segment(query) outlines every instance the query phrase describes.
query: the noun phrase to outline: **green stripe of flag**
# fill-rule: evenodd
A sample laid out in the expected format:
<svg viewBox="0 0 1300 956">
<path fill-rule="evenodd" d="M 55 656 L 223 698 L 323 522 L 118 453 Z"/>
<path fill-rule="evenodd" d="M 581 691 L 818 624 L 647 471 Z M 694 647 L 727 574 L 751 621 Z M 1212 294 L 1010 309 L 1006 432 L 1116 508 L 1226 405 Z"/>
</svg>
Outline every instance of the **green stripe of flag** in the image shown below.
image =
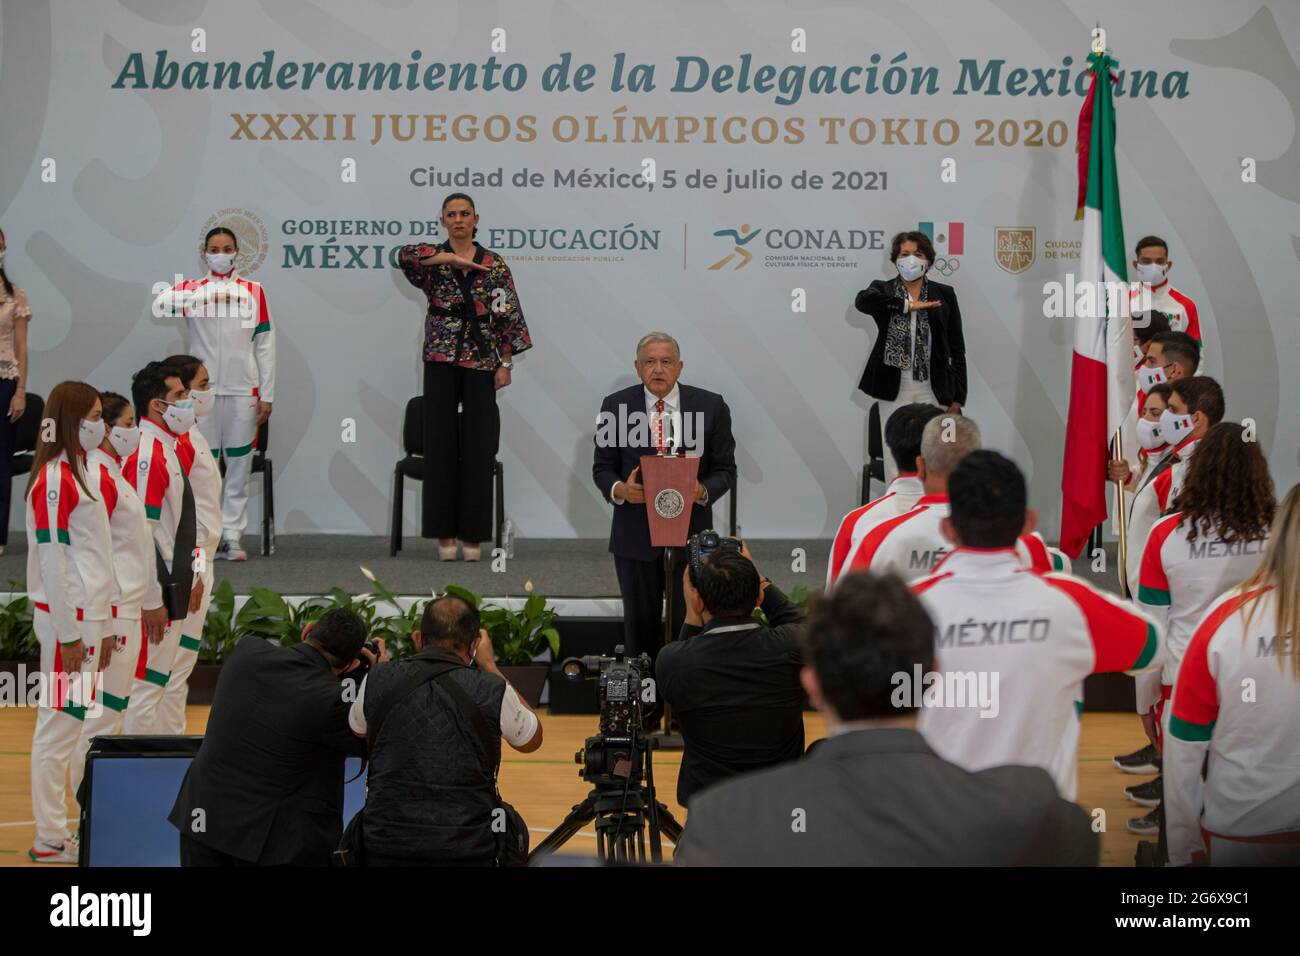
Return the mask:
<svg viewBox="0 0 1300 956">
<path fill-rule="evenodd" d="M 1118 62 L 1104 54 L 1094 54 L 1089 57 L 1096 80 L 1092 121 L 1090 130 L 1088 184 L 1085 203 L 1087 207 L 1100 210 L 1102 217 L 1102 254 L 1106 267 L 1118 280 L 1127 281 L 1127 254 L 1124 242 L 1117 167 L 1115 158 L 1116 120 L 1109 69 Z"/>
</svg>

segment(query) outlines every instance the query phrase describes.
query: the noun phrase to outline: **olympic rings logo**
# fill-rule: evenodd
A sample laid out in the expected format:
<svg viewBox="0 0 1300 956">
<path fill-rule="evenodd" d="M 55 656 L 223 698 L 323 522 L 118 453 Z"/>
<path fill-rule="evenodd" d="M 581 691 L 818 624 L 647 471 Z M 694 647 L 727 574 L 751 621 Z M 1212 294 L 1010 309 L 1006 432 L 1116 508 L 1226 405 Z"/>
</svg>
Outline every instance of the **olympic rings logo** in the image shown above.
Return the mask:
<svg viewBox="0 0 1300 956">
<path fill-rule="evenodd" d="M 955 257 L 950 258 L 940 257 L 936 257 L 935 261 L 932 268 L 945 278 L 958 270 L 960 266 L 960 261 Z"/>
</svg>

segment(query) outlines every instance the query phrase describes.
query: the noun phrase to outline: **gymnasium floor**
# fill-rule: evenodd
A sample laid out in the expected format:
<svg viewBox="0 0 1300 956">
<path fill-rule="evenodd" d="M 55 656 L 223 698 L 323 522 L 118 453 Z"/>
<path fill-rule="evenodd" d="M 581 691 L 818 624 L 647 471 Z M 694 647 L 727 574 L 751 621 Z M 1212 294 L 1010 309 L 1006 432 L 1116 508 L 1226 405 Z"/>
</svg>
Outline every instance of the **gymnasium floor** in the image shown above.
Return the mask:
<svg viewBox="0 0 1300 956">
<path fill-rule="evenodd" d="M 589 788 L 577 775 L 574 754 L 596 727 L 595 715 L 544 716 L 544 745 L 537 752 L 523 756 L 505 747 L 499 784 L 503 797 L 517 808 L 532 830 L 534 846 L 558 824 L 573 805 L 585 797 Z M 1147 812 L 1124 797 L 1122 787 L 1147 779 L 1120 772 L 1111 761 L 1112 756 L 1133 751 L 1146 742 L 1136 715 L 1120 713 L 1084 713 L 1080 747 L 1079 802 L 1086 810 L 1105 809 L 1105 827 L 1102 837 L 1102 866 L 1131 866 L 1138 839 L 1125 828 L 1126 819 Z M 31 866 L 25 853 L 34 838 L 30 799 L 30 744 L 36 712 L 29 708 L 0 708 L 0 866 Z M 687 817 L 674 798 L 681 752 L 659 751 L 655 756 L 656 792 L 680 822 Z M 590 827 L 570 840 L 564 851 L 594 855 L 594 834 Z M 188 707 L 189 732 L 201 734 L 206 724 L 208 707 Z M 808 742 L 824 735 L 821 716 L 810 713 L 805 715 Z M 69 800 L 69 820 L 75 819 L 75 804 Z"/>
</svg>

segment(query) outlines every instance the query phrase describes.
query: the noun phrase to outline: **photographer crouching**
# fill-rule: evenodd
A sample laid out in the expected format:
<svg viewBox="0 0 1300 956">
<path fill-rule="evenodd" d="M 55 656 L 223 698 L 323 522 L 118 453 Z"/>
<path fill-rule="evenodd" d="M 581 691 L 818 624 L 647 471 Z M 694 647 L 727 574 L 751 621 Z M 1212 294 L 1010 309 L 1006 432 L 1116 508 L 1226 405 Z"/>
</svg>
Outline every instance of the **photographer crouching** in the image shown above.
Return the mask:
<svg viewBox="0 0 1300 956">
<path fill-rule="evenodd" d="M 519 752 L 535 752 L 542 744 L 542 726 L 536 714 L 507 682 L 495 664 L 491 639 L 480 627 L 479 610 L 459 597 L 448 595 L 430 601 L 412 638 L 419 652 L 409 658 L 372 667 L 362 682 L 349 717 L 353 733 L 368 738 L 370 758 L 366 802 L 344 841 L 352 864 L 422 866 L 520 864 L 526 855 L 527 831 L 512 807 L 500 800 L 496 785 L 503 739 Z"/>
<path fill-rule="evenodd" d="M 656 663 L 657 693 L 670 704 L 682 732 L 684 750 L 677 790 L 677 801 L 685 807 L 693 794 L 728 777 L 798 758 L 804 752 L 803 697 L 799 676 L 802 663 L 799 634 L 805 614 L 777 588 L 760 575 L 744 543 L 705 530 L 688 541 L 689 562 L 682 575 L 686 615 L 678 640 L 661 649 Z M 759 606 L 768 622 L 766 626 L 752 615 Z"/>
<path fill-rule="evenodd" d="M 363 621 L 349 609 L 330 610 L 305 629 L 301 643 L 281 647 L 253 635 L 238 641 L 222 670 L 202 743 L 184 779 L 168 820 L 179 829 L 181 866 L 328 865 L 342 833 L 345 758 L 365 754 L 365 744 L 350 732 L 342 675 L 379 658 L 363 647 L 367 635 Z"/>
</svg>

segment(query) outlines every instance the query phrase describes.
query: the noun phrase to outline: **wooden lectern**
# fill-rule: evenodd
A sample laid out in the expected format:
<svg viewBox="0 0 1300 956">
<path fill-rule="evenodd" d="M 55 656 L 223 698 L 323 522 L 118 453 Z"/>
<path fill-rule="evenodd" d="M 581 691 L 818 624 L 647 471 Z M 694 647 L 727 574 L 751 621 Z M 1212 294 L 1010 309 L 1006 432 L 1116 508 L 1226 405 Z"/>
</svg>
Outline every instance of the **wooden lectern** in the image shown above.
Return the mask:
<svg viewBox="0 0 1300 956">
<path fill-rule="evenodd" d="M 690 521 L 694 505 L 700 458 L 679 453 L 675 455 L 645 455 L 640 460 L 640 471 L 645 493 L 646 513 L 651 545 L 663 549 L 665 576 L 664 647 L 677 637 L 673 632 L 673 610 L 677 576 L 673 549 L 685 546 L 689 536 Z M 672 731 L 671 707 L 664 701 L 663 732 L 655 735 L 661 749 L 678 749 L 682 747 L 681 736 Z"/>
</svg>

